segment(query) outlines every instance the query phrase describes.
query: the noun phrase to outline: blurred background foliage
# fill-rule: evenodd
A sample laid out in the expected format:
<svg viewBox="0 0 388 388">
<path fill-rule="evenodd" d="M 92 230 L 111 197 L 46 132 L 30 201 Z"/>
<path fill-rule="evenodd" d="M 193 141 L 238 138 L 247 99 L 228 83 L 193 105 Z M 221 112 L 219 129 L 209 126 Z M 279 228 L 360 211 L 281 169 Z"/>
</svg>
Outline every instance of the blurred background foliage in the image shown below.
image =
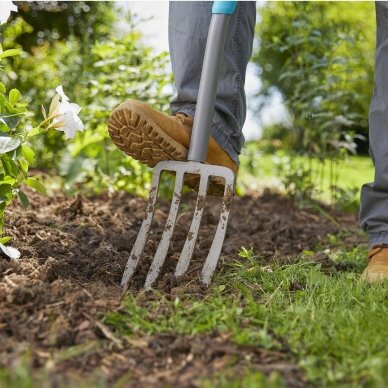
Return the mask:
<svg viewBox="0 0 388 388">
<path fill-rule="evenodd" d="M 64 1 L 58 2 L 54 1 L 38 2 L 33 2 L 25 1 L 23 2 L 15 2 L 18 7 L 18 14 L 29 26 L 29 30 L 22 33 L 16 37 L 15 41 L 22 46 L 24 50 L 31 51 L 33 47 L 49 42 L 66 39 L 70 36 L 73 36 L 85 43 L 97 40 L 103 37 L 107 38 L 110 34 L 113 25 L 117 18 L 114 2 L 68 2 Z"/>
<path fill-rule="evenodd" d="M 373 2 L 267 2 L 264 7 L 259 8 L 255 48 L 252 60 L 257 66 L 257 73 L 263 84 L 257 98 L 257 116 L 275 91 L 280 92 L 289 117 L 288 123 L 269 126 L 265 129 L 258 149 L 272 153 L 286 154 L 277 165 L 278 173 L 287 192 L 295 198 L 303 199 L 320 196 L 324 187 L 329 190 L 332 202 L 339 202 L 348 195 L 354 202 L 358 181 L 344 191 L 339 173 L 344 160 L 357 153 L 368 154 L 368 109 L 373 90 L 375 31 L 375 11 Z M 329 185 L 323 185 L 324 181 L 330 181 Z"/>
<path fill-rule="evenodd" d="M 112 2 L 66 2 L 30 3 L 16 3 L 22 12 L 15 15 L 13 20 L 6 25 L 3 32 L 3 48 L 23 48 L 22 56 L 8 60 L 3 77 L 9 87 L 16 85 L 36 115 L 40 115 L 41 105 L 47 105 L 54 94 L 54 89 L 61 83 L 70 100 L 82 106 L 81 117 L 85 125 L 85 131 L 77 135 L 75 141 L 65 144 L 62 133 L 52 131 L 33 144 L 37 162 L 35 167 L 54 175 L 59 174 L 63 179 L 65 190 L 74 191 L 99 192 L 108 188 L 122 189 L 141 195 L 148 194 L 151 174 L 148 168 L 126 156 L 113 145 L 107 133 L 107 120 L 112 109 L 128 98 L 138 99 L 149 103 L 166 112 L 170 98 L 172 78 L 167 69 L 168 53 L 154 55 L 153 50 L 144 44 L 140 31 L 133 25 L 131 14 L 125 15 L 125 30 L 116 28 L 121 10 Z"/>
<path fill-rule="evenodd" d="M 344 193 L 339 190 L 339 168 L 348 155 L 358 152 L 366 155 L 368 146 L 368 109 L 373 87 L 373 76 L 375 21 L 373 2 L 268 2 L 259 6 L 255 45 L 252 61 L 256 66 L 262 85 L 260 92 L 255 96 L 257 109 L 255 113 L 259 119 L 262 107 L 270 102 L 275 90 L 281 93 L 290 118 L 286 124 L 271 125 L 263 129 L 263 138 L 247 145 L 243 154 L 239 193 L 254 185 L 250 184 L 260 176 L 265 155 L 275 155 L 274 172 L 280 179 L 280 184 L 292 197 L 306 199 L 320 194 L 323 181 L 326 190 L 331 190 L 334 201 L 339 192 L 342 198 L 352 192 L 351 201 L 355 198 L 354 186 L 345 189 L 349 191 Z M 150 178 L 150 171 L 115 148 L 108 136 L 106 124 L 110 111 L 125 99 L 134 98 L 147 102 L 167 113 L 172 91 L 172 77 L 168 69 L 168 53 L 157 55 L 142 41 L 141 24 L 135 24 L 130 13 L 125 15 L 115 2 L 52 2 L 16 2 L 20 12 L 3 28 L 4 48 L 23 48 L 23 55 L 6 60 L 5 72 L 1 76 L 9 88 L 17 86 L 36 115 L 40 115 L 40 106 L 49 103 L 56 86 L 61 84 L 71 100 L 82 106 L 81 117 L 86 126 L 85 132 L 77 135 L 74 142 L 65 145 L 61 133 L 54 132 L 32 145 L 37 155 L 36 168 L 63 177 L 63 188 L 69 191 L 99 192 L 108 189 L 121 189 L 141 195 L 147 194 Z"/>
<path fill-rule="evenodd" d="M 325 157 L 328 152 L 344 147 L 349 151 L 353 151 L 354 146 L 346 135 L 353 137 L 356 134 L 368 138 L 368 108 L 373 89 L 375 30 L 374 4 L 369 2 L 269 2 L 259 12 L 259 21 L 256 26 L 256 34 L 258 41 L 252 60 L 258 65 L 258 73 L 263 84 L 258 97 L 264 105 L 275 88 L 282 94 L 283 100 L 290 114 L 291 123 L 287 129 L 280 126 L 265 129 L 266 139 L 280 139 L 282 147 L 318 155 Z M 365 152 L 367 142 L 358 136 L 359 151 Z"/>
</svg>

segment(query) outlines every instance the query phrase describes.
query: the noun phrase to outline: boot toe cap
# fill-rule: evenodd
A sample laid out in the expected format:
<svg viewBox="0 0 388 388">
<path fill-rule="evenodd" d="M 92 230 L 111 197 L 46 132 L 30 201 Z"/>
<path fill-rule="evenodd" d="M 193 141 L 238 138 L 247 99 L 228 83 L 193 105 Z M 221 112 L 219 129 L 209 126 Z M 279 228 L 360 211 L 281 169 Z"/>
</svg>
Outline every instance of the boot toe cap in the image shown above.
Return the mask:
<svg viewBox="0 0 388 388">
<path fill-rule="evenodd" d="M 371 283 L 379 282 L 388 279 L 388 265 L 382 266 L 367 265 L 369 266 L 366 268 L 361 276 L 361 281 L 365 281 Z"/>
</svg>

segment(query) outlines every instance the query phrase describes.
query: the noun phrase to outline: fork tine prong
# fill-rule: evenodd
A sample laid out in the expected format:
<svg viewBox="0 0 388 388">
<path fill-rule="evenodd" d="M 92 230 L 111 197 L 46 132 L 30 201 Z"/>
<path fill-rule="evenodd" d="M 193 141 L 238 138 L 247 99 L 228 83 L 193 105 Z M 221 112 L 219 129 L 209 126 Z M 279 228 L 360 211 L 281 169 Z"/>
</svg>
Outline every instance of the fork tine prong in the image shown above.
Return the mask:
<svg viewBox="0 0 388 388">
<path fill-rule="evenodd" d="M 196 242 L 201 221 L 207 193 L 208 183 L 208 176 L 206 175 L 201 176 L 198 193 L 196 204 L 192 221 L 189 232 L 187 237 L 178 262 L 175 272 L 176 277 L 182 276 L 187 270 L 193 253 Z"/>
<path fill-rule="evenodd" d="M 224 239 L 225 237 L 227 224 L 230 211 L 231 201 L 233 194 L 233 188 L 234 182 L 230 183 L 226 182 L 223 201 L 221 211 L 219 222 L 217 226 L 216 233 L 212 244 L 203 268 L 201 274 L 201 280 L 203 284 L 208 285 L 214 272 L 216 268 L 223 244 Z"/>
<path fill-rule="evenodd" d="M 127 262 L 122 279 L 121 284 L 125 292 L 128 287 L 130 281 L 136 269 L 138 263 L 143 251 L 147 239 L 153 216 L 154 212 L 155 204 L 157 199 L 159 183 L 160 179 L 160 170 L 155 168 L 152 181 L 151 189 L 146 212 L 146 217 L 143 221 L 138 235 Z"/>
<path fill-rule="evenodd" d="M 178 212 L 181 199 L 184 174 L 185 173 L 181 171 L 177 171 L 173 196 L 169 214 L 166 223 L 163 233 L 147 276 L 144 287 L 146 290 L 151 288 L 154 282 L 158 276 L 167 254 L 175 224 Z"/>
</svg>

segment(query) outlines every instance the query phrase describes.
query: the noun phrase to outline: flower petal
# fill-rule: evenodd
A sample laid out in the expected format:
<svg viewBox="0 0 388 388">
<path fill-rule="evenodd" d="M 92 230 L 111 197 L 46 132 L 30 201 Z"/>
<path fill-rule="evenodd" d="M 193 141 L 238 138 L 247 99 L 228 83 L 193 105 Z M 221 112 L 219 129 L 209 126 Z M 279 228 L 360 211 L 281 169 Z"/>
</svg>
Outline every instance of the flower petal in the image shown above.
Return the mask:
<svg viewBox="0 0 388 388">
<path fill-rule="evenodd" d="M 59 108 L 59 101 L 60 95 L 56 93 L 52 100 L 50 105 L 49 112 L 49 117 L 55 116 L 58 112 L 57 112 Z"/>
<path fill-rule="evenodd" d="M 11 11 L 13 11 L 17 12 L 18 10 L 17 6 L 12 3 L 12 1 L 3 1 L 1 2 L 0 13 L 0 24 L 6 23 L 10 15 Z"/>
<path fill-rule="evenodd" d="M 53 125 L 51 126 L 55 128 L 59 131 L 65 132 L 66 139 L 73 138 L 75 135 L 76 131 L 81 131 L 84 129 L 84 125 L 80 119 L 75 113 L 71 111 L 67 111 L 57 118 L 53 120 Z"/>
<path fill-rule="evenodd" d="M 63 88 L 61 84 L 60 86 L 59 86 L 55 89 L 56 93 L 58 93 L 61 97 L 63 102 L 64 101 L 69 101 L 69 99 L 65 94 L 63 90 Z"/>
</svg>

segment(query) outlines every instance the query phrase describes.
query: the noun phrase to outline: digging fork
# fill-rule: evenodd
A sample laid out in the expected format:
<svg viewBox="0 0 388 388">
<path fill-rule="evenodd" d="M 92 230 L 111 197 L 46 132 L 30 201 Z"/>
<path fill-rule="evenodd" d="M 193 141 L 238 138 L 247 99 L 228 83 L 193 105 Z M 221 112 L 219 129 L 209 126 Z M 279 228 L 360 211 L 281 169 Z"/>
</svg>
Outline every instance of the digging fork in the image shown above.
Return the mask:
<svg viewBox="0 0 388 388">
<path fill-rule="evenodd" d="M 235 174 L 227 167 L 205 164 L 215 103 L 218 82 L 218 78 L 230 16 L 234 12 L 237 1 L 214 1 L 212 10 L 212 14 L 206 46 L 196 109 L 190 143 L 187 162 L 173 161 L 161 161 L 154 167 L 151 190 L 145 217 L 131 252 L 122 279 L 121 284 L 124 294 L 127 289 L 142 255 L 147 239 L 153 217 L 162 171 L 174 172 L 176 176 L 173 196 L 170 210 L 163 233 L 145 281 L 144 289 L 150 289 L 157 278 L 167 255 L 179 208 L 185 174 L 197 174 L 200 178 L 197 200 L 190 229 L 175 270 L 175 277 L 182 276 L 188 268 L 194 249 L 198 234 L 209 183 L 211 177 L 223 178 L 225 185 L 220 217 L 213 242 L 201 273 L 201 283 L 208 285 L 215 270 L 223 244 L 235 185 Z"/>
</svg>

